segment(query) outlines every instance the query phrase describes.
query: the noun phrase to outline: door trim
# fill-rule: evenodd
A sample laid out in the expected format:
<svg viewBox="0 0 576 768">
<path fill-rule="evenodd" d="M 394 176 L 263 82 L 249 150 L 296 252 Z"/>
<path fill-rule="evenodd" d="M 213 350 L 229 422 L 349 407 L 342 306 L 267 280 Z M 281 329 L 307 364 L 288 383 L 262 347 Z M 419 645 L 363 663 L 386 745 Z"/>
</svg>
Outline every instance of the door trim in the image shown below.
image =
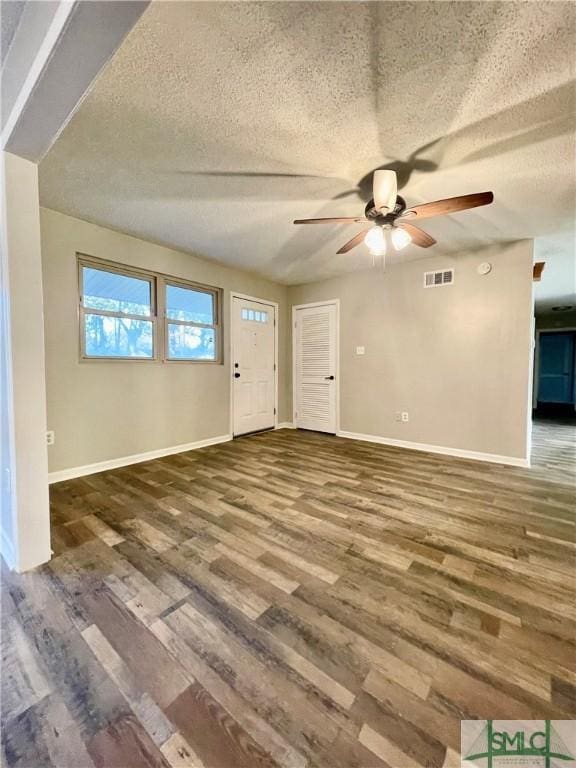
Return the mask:
<svg viewBox="0 0 576 768">
<path fill-rule="evenodd" d="M 229 343 L 228 349 L 229 353 L 229 363 L 228 367 L 230 384 L 229 385 L 229 400 L 230 406 L 229 433 L 232 439 L 234 438 L 234 405 L 233 372 L 234 334 L 234 299 L 239 299 L 259 303 L 274 308 L 274 316 L 275 320 L 274 333 L 274 363 L 275 367 L 274 396 L 274 429 L 278 429 L 279 405 L 279 366 L 278 361 L 279 321 L 278 303 L 273 301 L 259 298 L 238 292 L 231 291 L 229 305 L 230 326 Z"/>
<path fill-rule="evenodd" d="M 296 317 L 297 310 L 321 306 L 335 306 L 336 328 L 335 375 L 336 379 L 335 398 L 336 402 L 335 406 L 336 410 L 336 429 L 335 433 L 338 437 L 341 431 L 340 426 L 340 298 L 314 302 L 292 306 L 292 322 L 291 326 L 292 338 L 292 422 L 295 429 L 296 427 L 296 394 L 297 390 L 296 371 L 296 334 L 294 333 Z"/>
</svg>

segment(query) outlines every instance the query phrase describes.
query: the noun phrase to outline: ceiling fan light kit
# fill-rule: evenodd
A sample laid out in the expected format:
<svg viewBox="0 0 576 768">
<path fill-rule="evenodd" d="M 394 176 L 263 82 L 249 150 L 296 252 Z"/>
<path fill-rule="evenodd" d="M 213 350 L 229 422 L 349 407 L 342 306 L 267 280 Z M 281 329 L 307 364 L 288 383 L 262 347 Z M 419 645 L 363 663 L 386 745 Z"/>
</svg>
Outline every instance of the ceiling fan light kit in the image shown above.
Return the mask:
<svg viewBox="0 0 576 768">
<path fill-rule="evenodd" d="M 408 245 L 412 241 L 412 237 L 407 230 L 397 227 L 392 227 L 389 225 L 376 225 L 368 230 L 364 237 L 364 243 L 368 246 L 371 256 L 380 256 L 385 254 L 387 247 L 385 234 L 387 230 L 391 232 L 390 236 L 392 244 L 396 251 L 399 251 Z"/>
<path fill-rule="evenodd" d="M 376 170 L 373 175 L 373 197 L 365 207 L 364 217 L 346 217 L 303 219 L 294 220 L 294 224 L 318 223 L 336 223 L 347 224 L 368 223 L 373 225 L 362 230 L 338 250 L 338 254 L 346 253 L 365 241 L 373 256 L 384 256 L 386 249 L 385 230 L 390 230 L 392 243 L 396 250 L 400 250 L 412 242 L 419 247 L 427 248 L 435 244 L 437 240 L 411 222 L 415 220 L 450 214 L 493 203 L 494 197 L 492 191 L 465 195 L 444 199 L 407 208 L 405 200 L 397 194 L 397 183 L 396 172 L 391 170 Z"/>
<path fill-rule="evenodd" d="M 398 227 L 392 228 L 391 236 L 392 242 L 394 246 L 397 251 L 401 250 L 412 242 L 412 237 L 409 232 L 405 229 Z"/>
<path fill-rule="evenodd" d="M 383 228 L 379 226 L 375 226 L 368 230 L 364 238 L 364 242 L 368 246 L 370 253 L 374 256 L 384 255 L 386 251 L 386 242 Z"/>
</svg>

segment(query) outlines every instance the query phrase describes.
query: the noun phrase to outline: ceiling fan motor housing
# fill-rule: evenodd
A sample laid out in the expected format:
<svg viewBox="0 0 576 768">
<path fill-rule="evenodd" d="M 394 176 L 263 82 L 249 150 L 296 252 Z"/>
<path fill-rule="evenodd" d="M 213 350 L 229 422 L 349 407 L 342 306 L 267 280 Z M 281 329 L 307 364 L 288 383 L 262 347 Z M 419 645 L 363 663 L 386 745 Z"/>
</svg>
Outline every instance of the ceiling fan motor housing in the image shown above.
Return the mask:
<svg viewBox="0 0 576 768">
<path fill-rule="evenodd" d="M 391 226 L 396 218 L 406 209 L 406 202 L 399 194 L 396 199 L 394 210 L 386 214 L 383 214 L 375 207 L 373 198 L 367 204 L 365 210 L 365 217 L 376 224 L 383 226 Z"/>
</svg>

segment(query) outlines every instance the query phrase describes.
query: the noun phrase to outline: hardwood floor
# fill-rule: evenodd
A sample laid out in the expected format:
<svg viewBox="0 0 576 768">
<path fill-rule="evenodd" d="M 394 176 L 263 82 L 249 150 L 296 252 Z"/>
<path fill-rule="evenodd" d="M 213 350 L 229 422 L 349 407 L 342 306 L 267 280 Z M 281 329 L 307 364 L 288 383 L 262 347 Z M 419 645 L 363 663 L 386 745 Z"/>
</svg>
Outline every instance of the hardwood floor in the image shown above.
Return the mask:
<svg viewBox="0 0 576 768">
<path fill-rule="evenodd" d="M 291 430 L 277 431 L 51 486 L 54 558 L 48 565 L 21 576 L 4 572 L 2 596 L 2 687 L 3 761 L 8 768 L 202 768 L 236 768 L 240 766 L 433 768 L 459 765 L 460 718 L 572 718 L 576 708 L 574 568 L 574 428 L 542 423 L 535 427 L 535 467 L 525 470 L 431 455 Z"/>
</svg>

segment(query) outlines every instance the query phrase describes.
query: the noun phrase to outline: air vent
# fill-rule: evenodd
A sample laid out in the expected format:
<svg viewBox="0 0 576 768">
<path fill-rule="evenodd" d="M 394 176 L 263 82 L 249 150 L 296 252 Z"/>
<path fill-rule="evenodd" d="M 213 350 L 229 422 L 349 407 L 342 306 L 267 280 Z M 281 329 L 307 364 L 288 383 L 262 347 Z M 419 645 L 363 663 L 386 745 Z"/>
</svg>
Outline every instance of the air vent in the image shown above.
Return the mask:
<svg viewBox="0 0 576 768">
<path fill-rule="evenodd" d="M 424 287 L 436 287 L 444 285 L 451 285 L 454 281 L 454 268 L 444 270 L 425 272 L 424 275 Z"/>
</svg>

